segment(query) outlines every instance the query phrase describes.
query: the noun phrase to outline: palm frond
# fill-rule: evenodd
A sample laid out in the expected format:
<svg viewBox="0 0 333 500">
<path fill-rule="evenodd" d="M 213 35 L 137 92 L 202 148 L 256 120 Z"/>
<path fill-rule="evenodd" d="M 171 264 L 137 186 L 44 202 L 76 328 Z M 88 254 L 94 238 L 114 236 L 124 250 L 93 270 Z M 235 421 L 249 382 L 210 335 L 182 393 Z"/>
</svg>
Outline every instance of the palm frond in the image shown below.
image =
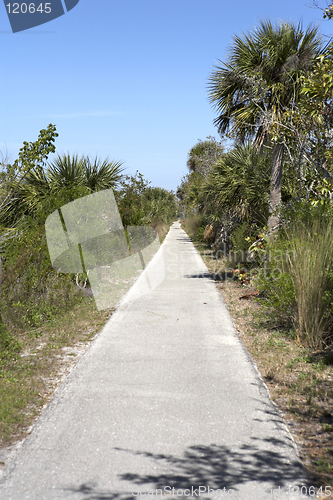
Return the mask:
<svg viewBox="0 0 333 500">
<path fill-rule="evenodd" d="M 297 100 L 299 95 L 301 75 L 309 71 L 313 64 L 317 55 L 323 52 L 324 48 L 322 40 L 318 33 L 318 28 L 311 24 L 305 31 L 301 24 L 283 23 L 274 25 L 269 21 L 264 21 L 252 32 L 246 34 L 241 37 L 235 36 L 231 47 L 228 62 L 221 62 L 209 77 L 208 98 L 218 115 L 214 122 L 221 134 L 229 130 L 234 136 L 243 141 L 253 137 L 262 125 L 262 115 L 269 111 L 273 120 L 277 119 L 290 103 Z"/>
<path fill-rule="evenodd" d="M 122 172 L 125 170 L 122 168 L 123 162 L 121 161 L 110 161 L 106 158 L 103 162 L 97 158 L 92 162 L 87 156 L 84 162 L 84 167 L 85 183 L 88 188 L 93 192 L 99 191 L 104 189 L 115 188 L 119 182 L 122 178 Z"/>
<path fill-rule="evenodd" d="M 250 219 L 254 217 L 258 218 L 267 215 L 268 207 L 268 189 L 270 181 L 269 164 L 271 160 L 267 155 L 259 154 L 258 150 L 250 143 L 239 144 L 222 158 L 218 160 L 211 174 L 204 185 L 203 190 L 208 197 L 212 199 L 216 207 L 223 211 L 225 209 L 230 209 L 241 219 Z"/>
<path fill-rule="evenodd" d="M 85 178 L 84 165 L 85 161 L 83 157 L 80 158 L 76 155 L 64 154 L 62 155 L 58 155 L 54 161 L 48 165 L 48 175 L 49 181 L 52 186 L 52 189 L 56 191 L 66 187 L 77 186 L 81 186 L 85 184 Z"/>
</svg>

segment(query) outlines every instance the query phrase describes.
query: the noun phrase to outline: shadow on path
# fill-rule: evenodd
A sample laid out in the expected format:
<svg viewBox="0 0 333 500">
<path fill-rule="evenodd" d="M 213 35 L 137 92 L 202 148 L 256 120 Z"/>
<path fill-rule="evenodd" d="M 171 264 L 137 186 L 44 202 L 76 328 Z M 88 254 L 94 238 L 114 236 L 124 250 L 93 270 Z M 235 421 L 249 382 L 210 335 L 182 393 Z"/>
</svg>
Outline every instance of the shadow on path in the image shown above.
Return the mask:
<svg viewBox="0 0 333 500">
<path fill-rule="evenodd" d="M 263 487 L 263 483 L 268 483 L 267 488 L 285 487 L 291 483 L 295 484 L 303 479 L 303 469 L 298 461 L 288 462 L 281 450 L 286 447 L 286 443 L 273 438 L 265 439 L 252 438 L 254 445 L 244 445 L 235 451 L 226 446 L 213 444 L 209 446 L 199 445 L 191 446 L 186 449 L 183 455 L 179 457 L 172 455 L 129 450 L 115 448 L 116 450 L 143 457 L 152 459 L 158 469 L 160 462 L 169 472 L 157 474 L 139 474 L 131 472 L 120 475 L 119 479 L 133 484 L 133 491 L 111 491 L 107 492 L 99 490 L 98 485 L 89 483 L 65 489 L 74 493 L 81 493 L 83 499 L 92 500 L 127 500 L 155 493 L 157 497 L 170 494 L 173 487 L 175 491 L 172 498 L 194 498 L 200 496 L 194 492 L 201 486 L 201 498 L 205 498 L 208 488 L 221 491 L 220 498 L 223 491 L 232 490 L 235 494 L 240 486 L 249 483 L 258 483 L 258 488 Z M 271 448 L 277 447 L 277 451 L 257 450 L 256 445 L 261 448 L 265 448 L 265 443 Z M 155 490 L 163 490 L 156 494 Z M 190 493 L 184 491 L 189 489 Z M 136 493 L 140 492 L 140 496 Z"/>
<path fill-rule="evenodd" d="M 197 274 L 194 274 L 184 275 L 184 278 L 191 279 L 199 278 L 203 279 L 203 278 L 212 280 L 217 282 L 220 281 L 225 281 L 229 279 L 236 279 L 233 273 L 229 271 L 222 271 L 217 273 L 211 272 L 212 273 L 206 272 L 201 272 Z"/>
</svg>

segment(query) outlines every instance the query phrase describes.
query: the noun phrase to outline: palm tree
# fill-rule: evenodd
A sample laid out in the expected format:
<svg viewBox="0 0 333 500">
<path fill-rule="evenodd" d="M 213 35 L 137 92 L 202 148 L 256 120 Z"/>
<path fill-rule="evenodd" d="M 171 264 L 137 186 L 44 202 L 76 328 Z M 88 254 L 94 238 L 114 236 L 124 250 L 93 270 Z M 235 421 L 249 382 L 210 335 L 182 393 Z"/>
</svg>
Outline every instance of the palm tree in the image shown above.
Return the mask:
<svg viewBox="0 0 333 500">
<path fill-rule="evenodd" d="M 216 67 L 209 80 L 209 99 L 218 112 L 218 116 L 214 121 L 220 133 L 228 131 L 240 141 L 253 138 L 258 148 L 268 141 L 272 125 L 279 123 L 282 115 L 291 105 L 297 103 L 301 86 L 301 75 L 310 70 L 317 55 L 323 51 L 323 43 L 316 27 L 310 26 L 304 31 L 301 24 L 296 25 L 282 22 L 274 26 L 270 21 L 262 22 L 259 27 L 242 38 L 235 36 L 228 62 Z M 278 225 L 278 210 L 281 199 L 281 192 L 284 148 L 282 134 L 277 133 L 273 145 L 268 226 L 272 229 Z"/>
<path fill-rule="evenodd" d="M 146 202 L 147 212 L 147 219 L 155 223 L 159 221 L 167 223 L 172 220 L 175 216 L 177 207 L 174 193 L 163 188 L 157 187 L 151 187 L 149 186 L 144 194 L 144 198 Z"/>
<path fill-rule="evenodd" d="M 224 153 L 224 147 L 222 143 L 210 135 L 205 141 L 199 140 L 190 150 L 188 154 L 187 166 L 191 172 L 195 171 L 199 173 L 204 176 L 207 176 L 212 166 L 216 163 L 217 159 L 221 157 Z"/>
<path fill-rule="evenodd" d="M 118 183 L 122 177 L 122 162 L 105 160 L 101 162 L 97 157 L 93 162 L 87 157 L 80 158 L 76 155 L 64 154 L 57 156 L 53 162 L 48 164 L 46 169 L 38 167 L 30 171 L 24 180 L 20 188 L 18 195 L 18 203 L 26 210 L 33 212 L 39 207 L 43 206 L 45 210 L 54 209 L 75 199 L 103 189 L 116 188 Z"/>
<path fill-rule="evenodd" d="M 121 179 L 124 168 L 122 168 L 123 162 L 119 161 L 109 161 L 108 158 L 101 162 L 97 157 L 92 163 L 89 158 L 90 157 L 86 157 L 84 163 L 85 181 L 85 185 L 93 192 L 99 191 L 104 189 L 115 188 Z"/>
<path fill-rule="evenodd" d="M 84 157 L 78 158 L 77 155 L 64 154 L 62 155 L 58 155 L 54 161 L 48 165 L 47 174 L 51 188 L 56 191 L 57 191 L 63 188 L 69 188 L 75 186 L 80 186 L 85 184 L 85 161 Z"/>
<path fill-rule="evenodd" d="M 203 190 L 212 204 L 220 213 L 226 212 L 243 222 L 244 221 L 258 220 L 260 222 L 267 217 L 268 208 L 267 189 L 269 185 L 269 167 L 270 155 L 264 154 L 260 154 L 252 144 L 248 143 L 242 145 L 238 144 L 230 151 L 217 161 L 203 186 Z"/>
</svg>

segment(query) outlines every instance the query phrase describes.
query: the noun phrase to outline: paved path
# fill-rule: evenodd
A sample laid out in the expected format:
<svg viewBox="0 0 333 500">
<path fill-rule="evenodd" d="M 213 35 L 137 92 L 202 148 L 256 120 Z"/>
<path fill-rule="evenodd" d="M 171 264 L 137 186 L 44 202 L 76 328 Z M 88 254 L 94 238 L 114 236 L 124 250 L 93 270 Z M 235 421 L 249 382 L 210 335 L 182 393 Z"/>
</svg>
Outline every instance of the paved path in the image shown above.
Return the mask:
<svg viewBox="0 0 333 500">
<path fill-rule="evenodd" d="M 58 391 L 2 478 L 0 489 L 0 500 L 127 500 L 139 498 L 139 494 L 173 495 L 170 500 L 178 498 L 230 498 L 254 500 L 302 498 L 298 495 L 284 493 L 290 486 L 305 485 L 300 465 L 291 438 L 277 414 L 252 362 L 237 336 L 225 305 L 199 255 L 179 224 L 175 223 L 151 264 L 149 278 L 151 283 L 158 283 L 160 274 L 166 273 L 163 282 L 152 291 L 147 292 L 142 277 L 138 281 Z"/>
</svg>

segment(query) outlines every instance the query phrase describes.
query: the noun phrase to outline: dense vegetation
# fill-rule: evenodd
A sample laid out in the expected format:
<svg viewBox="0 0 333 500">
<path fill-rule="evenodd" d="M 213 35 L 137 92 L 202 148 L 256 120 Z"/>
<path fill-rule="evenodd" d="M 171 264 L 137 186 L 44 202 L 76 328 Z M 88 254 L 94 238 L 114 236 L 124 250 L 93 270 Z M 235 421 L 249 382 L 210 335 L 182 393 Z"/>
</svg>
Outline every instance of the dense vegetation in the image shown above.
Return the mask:
<svg viewBox="0 0 333 500">
<path fill-rule="evenodd" d="M 333 296 L 333 82 L 333 46 L 312 27 L 306 29 L 287 23 L 273 25 L 268 20 L 244 36 L 234 38 L 227 61 L 221 62 L 209 79 L 209 99 L 217 111 L 216 124 L 220 135 L 219 140 L 210 137 L 195 144 L 188 153 L 188 173 L 183 179 L 177 191 L 183 217 L 183 227 L 194 240 L 227 304 L 239 336 L 255 361 L 274 401 L 283 412 L 298 445 L 301 457 L 311 481 L 318 486 L 318 497 L 322 498 L 320 486 L 332 482 L 332 430 Z M 327 18 L 333 18 L 333 5 L 322 11 Z"/>
<path fill-rule="evenodd" d="M 152 185 L 139 173 L 125 176 L 121 162 L 59 154 L 53 162 L 48 162 L 49 154 L 55 152 L 56 127 L 52 125 L 42 131 L 34 143 L 25 142 L 15 162 L 11 165 L 4 161 L 0 175 L 0 399 L 0 442 L 9 443 L 18 427 L 28 426 L 38 404 L 43 405 L 52 359 L 62 355 L 62 348 L 91 338 L 106 318 L 97 315 L 93 300 L 82 293 L 83 283 L 90 284 L 85 274 L 59 273 L 51 267 L 45 235 L 45 220 L 53 211 L 78 198 L 109 188 L 113 190 L 124 227 L 150 225 L 163 236 L 172 220 L 181 213 L 191 236 L 211 243 L 214 265 L 222 255 L 228 270 L 240 284 L 255 287 L 274 332 L 283 329 L 288 340 L 297 338 L 301 352 L 305 346 L 312 351 L 333 349 L 333 205 L 333 45 L 325 43 L 315 28 L 285 23 L 274 25 L 267 21 L 242 38 L 235 36 L 228 61 L 220 63 L 209 79 L 209 98 L 217 112 L 216 123 L 221 138 L 208 137 L 196 143 L 189 151 L 187 164 L 190 171 L 182 180 L 177 192 L 178 202 L 173 193 Z M 272 333 L 267 340 L 267 345 L 282 346 Z M 318 380 L 314 378 L 308 394 L 310 402 Z M 331 420 L 324 422 L 331 433 Z M 325 418 L 332 418 L 325 406 Z M 333 359 L 325 353 L 327 364 Z M 331 9 L 324 13 L 330 18 Z"/>
<path fill-rule="evenodd" d="M 267 20 L 243 37 L 235 36 L 226 62 L 221 62 L 209 77 L 209 98 L 217 112 L 216 124 L 221 137 L 220 142 L 211 137 L 194 145 L 188 155 L 189 174 L 182 180 L 177 192 L 190 231 L 199 239 L 206 237 L 216 251 L 222 252 L 236 271 L 234 275 L 244 283 L 250 283 L 260 290 L 262 300 L 275 323 L 294 330 L 300 342 L 315 349 L 321 349 L 331 346 L 333 341 L 333 263 L 332 242 L 333 236 L 332 215 L 333 181 L 333 74 L 333 45 L 325 43 L 315 27 L 303 28 L 301 24 L 281 23 L 274 25 Z"/>
<path fill-rule="evenodd" d="M 177 207 L 174 194 L 158 187 L 154 187 L 138 173 L 134 176 L 124 176 L 121 162 L 77 157 L 76 155 L 58 155 L 53 162 L 47 162 L 48 154 L 55 151 L 54 141 L 57 136 L 55 126 L 51 125 L 46 130 L 42 130 L 37 141 L 33 143 L 25 143 L 20 152 L 19 159 L 12 165 L 4 163 L 2 167 L 0 190 L 0 201 L 2 209 L 0 220 L 1 261 L 2 265 L 1 278 L 0 370 L 8 366 L 8 361 L 13 361 L 24 347 L 24 335 L 52 321 L 73 308 L 77 302 L 83 299 L 78 285 L 85 283 L 89 285 L 88 276 L 58 272 L 52 268 L 48 251 L 45 232 L 45 220 L 55 210 L 76 199 L 101 190 L 112 188 L 115 195 L 122 220 L 124 226 L 150 225 L 158 230 L 161 236 L 175 216 Z"/>
</svg>

